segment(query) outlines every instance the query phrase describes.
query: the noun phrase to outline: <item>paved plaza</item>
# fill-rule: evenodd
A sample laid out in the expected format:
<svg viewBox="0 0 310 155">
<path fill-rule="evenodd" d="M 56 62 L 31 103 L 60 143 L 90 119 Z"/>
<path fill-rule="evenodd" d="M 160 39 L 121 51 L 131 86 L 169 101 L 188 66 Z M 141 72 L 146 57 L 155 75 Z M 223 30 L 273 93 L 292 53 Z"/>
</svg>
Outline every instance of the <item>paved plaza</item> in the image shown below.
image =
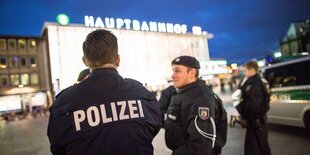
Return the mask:
<svg viewBox="0 0 310 155">
<path fill-rule="evenodd" d="M 48 118 L 47 116 L 38 116 L 35 118 L 30 116 L 23 119 L 8 122 L 0 121 L 0 155 L 50 155 L 48 137 L 47 139 L 46 133 Z M 306 138 L 306 133 L 304 129 L 292 127 L 275 125 L 270 125 L 269 140 L 273 155 L 289 155 L 293 154 L 300 155 L 310 155 L 310 140 Z M 238 126 L 234 128 L 228 128 L 228 138 L 227 143 L 223 149 L 223 155 L 243 155 L 243 148 L 245 129 Z M 153 142 L 154 146 L 154 155 L 170 155 L 171 151 L 166 146 L 164 140 L 164 130 L 162 129 L 155 138 Z M 225 106 L 229 115 L 236 112 L 230 103 L 230 93 L 220 95 L 224 102 L 224 106 Z"/>
</svg>

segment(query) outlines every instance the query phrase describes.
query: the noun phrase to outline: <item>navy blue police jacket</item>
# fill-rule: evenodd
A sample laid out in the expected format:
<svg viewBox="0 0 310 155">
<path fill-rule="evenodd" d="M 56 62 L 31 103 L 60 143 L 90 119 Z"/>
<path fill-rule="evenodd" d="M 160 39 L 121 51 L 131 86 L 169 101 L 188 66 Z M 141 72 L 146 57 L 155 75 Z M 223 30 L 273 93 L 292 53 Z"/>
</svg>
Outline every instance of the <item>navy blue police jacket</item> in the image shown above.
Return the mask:
<svg viewBox="0 0 310 155">
<path fill-rule="evenodd" d="M 175 94 L 172 97 L 167 113 L 167 117 L 165 127 L 165 139 L 167 147 L 173 151 L 171 155 L 212 155 L 212 137 L 215 142 L 216 132 L 214 128 L 216 127 L 213 121 L 215 117 L 215 100 L 212 91 L 205 85 L 204 81 L 198 80 L 197 81 L 177 90 Z"/>
<path fill-rule="evenodd" d="M 160 129 L 161 123 L 159 105 L 154 95 L 144 88 L 142 84 L 134 80 L 122 78 L 115 69 L 102 69 L 93 70 L 88 78 L 82 82 L 66 89 L 57 96 L 55 102 L 50 108 L 50 115 L 47 132 L 51 146 L 50 148 L 53 155 L 144 155 L 153 155 L 153 150 L 152 141 Z"/>
</svg>

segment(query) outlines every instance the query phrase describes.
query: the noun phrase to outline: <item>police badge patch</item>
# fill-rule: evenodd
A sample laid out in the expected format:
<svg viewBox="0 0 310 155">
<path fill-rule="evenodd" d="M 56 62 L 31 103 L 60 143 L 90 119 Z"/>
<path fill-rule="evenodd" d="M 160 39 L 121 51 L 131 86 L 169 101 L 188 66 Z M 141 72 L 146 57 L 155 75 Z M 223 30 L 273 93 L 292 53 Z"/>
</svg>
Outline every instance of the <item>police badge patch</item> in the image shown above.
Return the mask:
<svg viewBox="0 0 310 155">
<path fill-rule="evenodd" d="M 198 113 L 199 117 L 203 120 L 207 120 L 209 117 L 209 107 L 198 107 Z"/>
</svg>

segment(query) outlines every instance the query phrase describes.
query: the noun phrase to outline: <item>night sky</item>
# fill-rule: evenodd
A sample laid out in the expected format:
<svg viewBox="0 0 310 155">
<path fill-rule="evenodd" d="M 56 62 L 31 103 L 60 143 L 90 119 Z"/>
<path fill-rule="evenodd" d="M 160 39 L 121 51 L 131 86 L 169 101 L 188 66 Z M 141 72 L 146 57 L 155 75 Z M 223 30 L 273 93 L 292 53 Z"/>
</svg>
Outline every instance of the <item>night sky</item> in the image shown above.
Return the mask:
<svg viewBox="0 0 310 155">
<path fill-rule="evenodd" d="M 48 21 L 55 22 L 57 14 L 64 13 L 70 17 L 71 23 L 77 23 L 84 24 L 84 16 L 89 15 L 103 18 L 107 17 L 127 19 L 136 19 L 140 21 L 152 21 L 170 23 L 187 24 L 189 31 L 193 25 L 201 26 L 203 30 L 214 34 L 214 38 L 209 41 L 210 56 L 212 60 L 218 58 L 226 59 L 230 63 L 236 62 L 240 64 L 252 59 L 263 57 L 272 52 L 279 50 L 279 39 L 284 37 L 290 25 L 289 23 L 303 20 L 310 19 L 310 0 L 0 0 L 0 35 L 40 36 L 44 22 Z"/>
</svg>

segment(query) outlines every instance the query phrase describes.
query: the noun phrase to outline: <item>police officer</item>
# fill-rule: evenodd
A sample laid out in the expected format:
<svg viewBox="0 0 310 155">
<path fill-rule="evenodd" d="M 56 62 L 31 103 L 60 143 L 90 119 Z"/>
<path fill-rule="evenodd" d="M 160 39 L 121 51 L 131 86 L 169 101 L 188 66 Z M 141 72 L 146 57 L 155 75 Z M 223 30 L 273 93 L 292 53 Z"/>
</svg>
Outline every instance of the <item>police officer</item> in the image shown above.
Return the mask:
<svg viewBox="0 0 310 155">
<path fill-rule="evenodd" d="M 83 70 L 79 73 L 79 75 L 77 79 L 77 83 L 79 83 L 86 79 L 89 75 L 90 74 L 90 70 L 88 68 Z"/>
<path fill-rule="evenodd" d="M 161 95 L 159 99 L 160 109 L 162 117 L 162 126 L 164 129 L 165 125 L 165 115 L 167 112 L 168 107 L 169 107 L 172 95 L 175 93 L 175 89 L 173 85 L 168 86 L 166 89 L 165 89 L 161 91 Z"/>
<path fill-rule="evenodd" d="M 266 114 L 269 109 L 269 96 L 267 86 L 268 88 L 266 81 L 264 80 L 257 74 L 258 68 L 257 62 L 251 61 L 243 65 L 244 69 L 244 75 L 247 79 L 241 86 L 241 90 L 242 100 L 240 104 L 236 107 L 241 116 L 242 120 L 246 120 L 246 124 L 243 125 L 246 129 L 245 145 L 244 154 L 247 155 L 270 155 L 271 153 L 270 147 L 268 141 L 268 128 L 266 122 Z"/>
<path fill-rule="evenodd" d="M 181 56 L 176 58 L 172 62 L 172 67 L 173 73 L 172 77 L 174 86 L 176 89 L 176 93 L 172 97 L 170 105 L 167 112 L 167 117 L 165 129 L 165 140 L 168 147 L 173 151 L 173 155 L 212 155 L 212 148 L 214 145 L 216 136 L 216 132 L 214 119 L 215 113 L 215 101 L 212 92 L 206 85 L 204 81 L 198 79 L 200 64 L 194 57 L 188 56 Z"/>
<path fill-rule="evenodd" d="M 89 34 L 83 44 L 83 61 L 89 68 L 91 72 L 88 78 L 81 82 L 70 87 L 57 96 L 55 103 L 50 108 L 50 116 L 48 126 L 48 135 L 50 143 L 50 148 L 53 155 L 120 155 L 124 154 L 135 155 L 153 155 L 153 150 L 152 141 L 158 132 L 161 126 L 161 122 L 159 105 L 154 95 L 144 88 L 142 84 L 132 79 L 125 79 L 120 76 L 116 69 L 120 62 L 120 58 L 118 54 L 117 38 L 109 31 L 101 29 L 97 29 Z"/>
</svg>

